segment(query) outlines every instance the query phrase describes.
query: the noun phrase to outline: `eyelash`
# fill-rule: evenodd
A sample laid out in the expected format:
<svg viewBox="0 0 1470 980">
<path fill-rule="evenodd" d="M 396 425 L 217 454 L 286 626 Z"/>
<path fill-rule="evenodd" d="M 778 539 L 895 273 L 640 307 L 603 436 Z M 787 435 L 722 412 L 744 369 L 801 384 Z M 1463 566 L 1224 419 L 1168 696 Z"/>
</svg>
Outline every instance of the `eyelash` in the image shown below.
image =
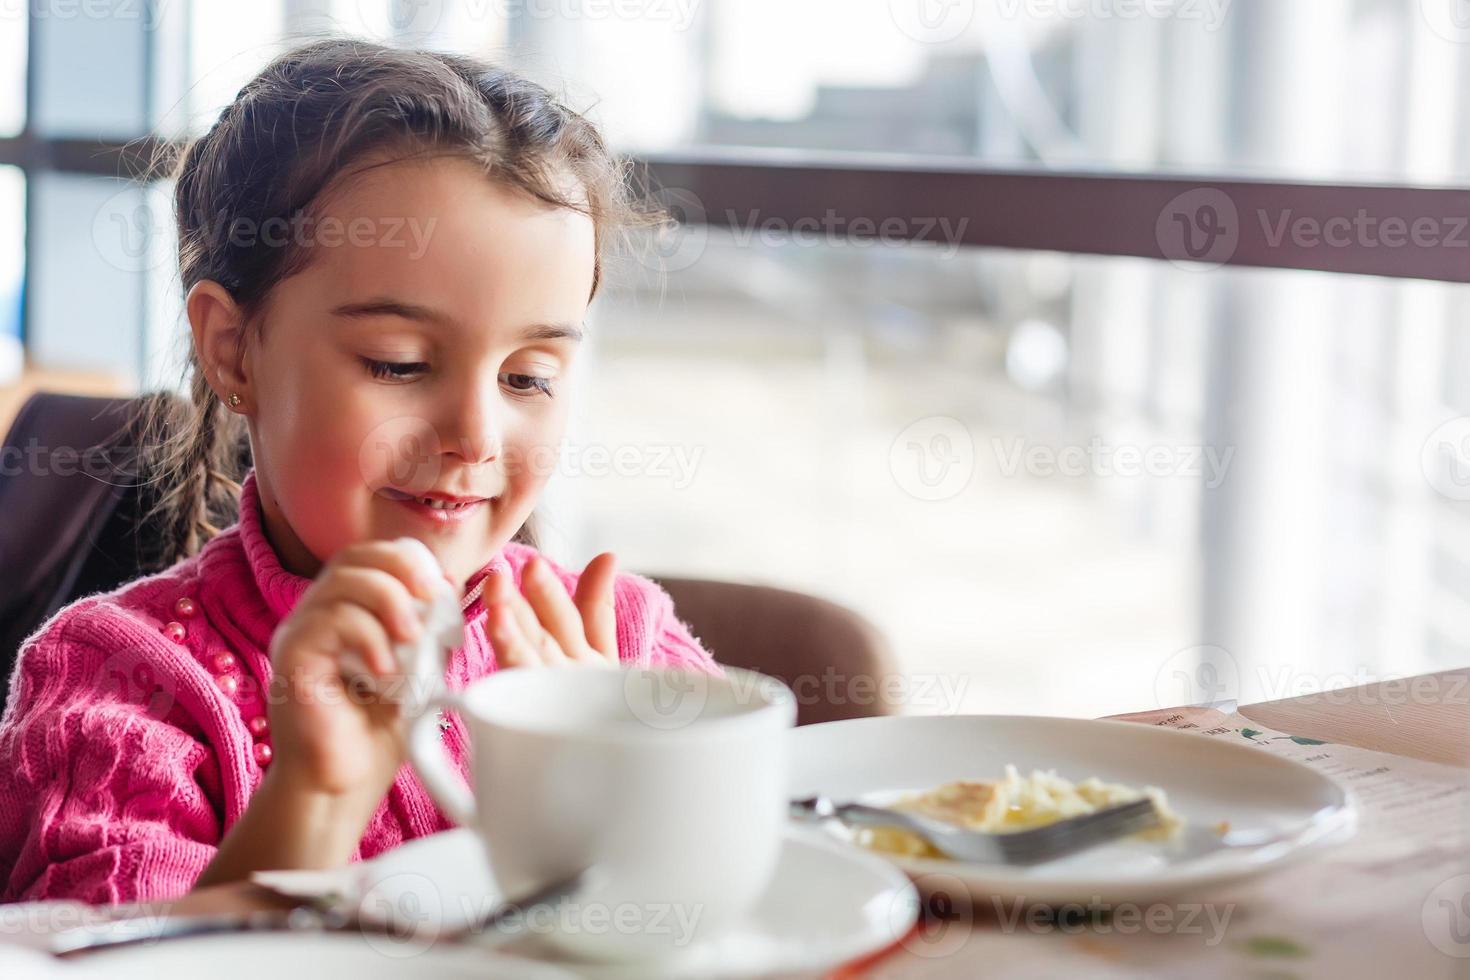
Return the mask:
<svg viewBox="0 0 1470 980">
<path fill-rule="evenodd" d="M 522 393 L 527 393 L 532 390 L 538 391 L 547 397 L 554 397 L 554 390 L 551 378 L 514 373 L 506 373 L 499 376 L 502 381 L 507 381 L 511 379 L 517 379 L 527 383 L 527 387 L 523 388 L 512 386 L 512 390 Z"/>
<path fill-rule="evenodd" d="M 412 375 L 427 369 L 428 365 L 424 362 L 392 362 L 366 358 L 362 358 L 366 368 L 373 377 L 380 380 L 401 382 L 411 380 Z M 554 388 L 551 378 L 515 373 L 502 373 L 498 378 L 517 393 L 525 395 L 534 390 L 548 397 L 554 397 Z M 521 382 L 525 387 L 510 384 L 512 380 Z M 402 369 L 411 369 L 401 373 L 397 373 Z"/>
<path fill-rule="evenodd" d="M 363 362 L 372 376 L 380 380 L 406 380 L 408 376 L 428 366 L 423 362 L 396 362 L 382 361 L 363 357 Z M 401 374 L 397 373 L 397 369 L 414 369 Z"/>
</svg>

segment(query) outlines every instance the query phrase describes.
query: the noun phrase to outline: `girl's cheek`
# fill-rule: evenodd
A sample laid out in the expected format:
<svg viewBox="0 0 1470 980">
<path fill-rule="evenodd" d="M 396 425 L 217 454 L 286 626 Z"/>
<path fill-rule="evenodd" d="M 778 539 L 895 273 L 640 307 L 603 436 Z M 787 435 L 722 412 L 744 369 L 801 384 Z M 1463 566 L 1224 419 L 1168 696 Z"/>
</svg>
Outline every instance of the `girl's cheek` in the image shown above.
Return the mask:
<svg viewBox="0 0 1470 980">
<path fill-rule="evenodd" d="M 558 447 L 550 445 L 538 445 L 522 458 L 523 462 L 514 468 L 510 475 L 510 482 L 513 489 L 522 495 L 534 495 L 539 493 L 556 471 L 561 460 Z"/>
</svg>

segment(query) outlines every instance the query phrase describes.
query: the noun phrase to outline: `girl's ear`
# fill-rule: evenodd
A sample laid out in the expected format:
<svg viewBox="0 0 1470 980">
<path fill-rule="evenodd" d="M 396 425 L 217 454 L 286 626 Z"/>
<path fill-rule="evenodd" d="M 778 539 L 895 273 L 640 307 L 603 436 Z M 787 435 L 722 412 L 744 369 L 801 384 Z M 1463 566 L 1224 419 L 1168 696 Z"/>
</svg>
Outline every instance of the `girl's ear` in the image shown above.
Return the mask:
<svg viewBox="0 0 1470 980">
<path fill-rule="evenodd" d="M 247 369 L 245 354 L 246 348 L 245 319 L 239 307 L 226 289 L 212 279 L 195 283 L 186 297 L 186 313 L 189 320 L 194 342 L 207 383 L 231 411 L 248 415 L 253 405 L 250 373 Z M 231 395 L 238 395 L 238 402 L 232 400 Z"/>
</svg>

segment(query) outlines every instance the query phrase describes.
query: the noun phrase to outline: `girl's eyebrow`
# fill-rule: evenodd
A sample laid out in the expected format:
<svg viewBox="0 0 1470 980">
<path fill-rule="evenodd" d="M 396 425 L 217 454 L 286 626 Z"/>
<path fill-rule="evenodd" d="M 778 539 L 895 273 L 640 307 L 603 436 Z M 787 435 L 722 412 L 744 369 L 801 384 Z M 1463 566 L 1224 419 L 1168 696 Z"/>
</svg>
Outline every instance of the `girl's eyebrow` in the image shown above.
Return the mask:
<svg viewBox="0 0 1470 980">
<path fill-rule="evenodd" d="M 375 298 L 371 300 L 341 304 L 330 311 L 333 315 L 349 318 L 366 318 L 378 316 L 393 316 L 423 322 L 454 326 L 458 322 L 446 313 L 421 305 L 388 298 Z M 520 333 L 523 340 L 550 340 L 569 339 L 578 343 L 584 338 L 580 325 L 568 323 L 542 323 L 530 325 Z"/>
</svg>

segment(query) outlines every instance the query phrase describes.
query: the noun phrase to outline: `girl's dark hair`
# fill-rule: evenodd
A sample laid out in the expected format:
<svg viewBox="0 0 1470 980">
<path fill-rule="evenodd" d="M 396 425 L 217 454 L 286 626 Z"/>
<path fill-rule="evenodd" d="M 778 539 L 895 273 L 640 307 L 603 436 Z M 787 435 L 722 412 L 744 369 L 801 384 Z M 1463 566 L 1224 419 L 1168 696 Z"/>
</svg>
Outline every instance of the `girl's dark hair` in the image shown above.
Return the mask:
<svg viewBox="0 0 1470 980">
<path fill-rule="evenodd" d="M 600 284 L 608 250 L 618 233 L 651 217 L 633 203 L 626 165 L 611 153 L 594 124 L 561 103 L 549 90 L 513 72 L 468 57 L 389 47 L 356 39 L 336 38 L 310 43 L 277 57 L 241 90 L 210 130 L 185 148 L 173 168 L 180 275 L 185 295 L 198 281 L 215 280 L 230 292 L 253 330 L 260 330 L 259 315 L 274 285 L 305 267 L 309 250 L 260 231 L 304 213 L 325 189 L 355 164 L 423 155 L 457 155 L 482 166 L 488 178 L 512 186 L 551 206 L 587 213 L 595 222 L 597 247 L 593 294 Z M 193 553 L 238 516 L 240 484 L 251 461 L 244 418 L 225 409 L 205 379 L 198 353 L 192 345 L 185 370 L 189 400 L 167 391 L 148 395 L 143 412 L 143 438 L 148 456 L 150 513 L 144 524 L 158 548 L 144 559 L 148 568 L 163 568 Z M 516 537 L 529 539 L 529 524 Z"/>
</svg>

